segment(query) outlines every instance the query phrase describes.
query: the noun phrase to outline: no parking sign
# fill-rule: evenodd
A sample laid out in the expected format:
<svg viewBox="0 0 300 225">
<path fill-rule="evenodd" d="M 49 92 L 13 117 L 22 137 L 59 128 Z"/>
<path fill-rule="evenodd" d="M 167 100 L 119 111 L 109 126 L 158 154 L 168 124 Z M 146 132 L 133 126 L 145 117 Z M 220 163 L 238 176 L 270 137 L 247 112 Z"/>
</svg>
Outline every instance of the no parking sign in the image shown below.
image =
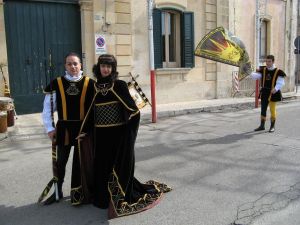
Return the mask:
<svg viewBox="0 0 300 225">
<path fill-rule="evenodd" d="M 95 52 L 97 55 L 106 54 L 106 43 L 104 35 L 98 34 L 96 34 L 95 37 Z"/>
</svg>

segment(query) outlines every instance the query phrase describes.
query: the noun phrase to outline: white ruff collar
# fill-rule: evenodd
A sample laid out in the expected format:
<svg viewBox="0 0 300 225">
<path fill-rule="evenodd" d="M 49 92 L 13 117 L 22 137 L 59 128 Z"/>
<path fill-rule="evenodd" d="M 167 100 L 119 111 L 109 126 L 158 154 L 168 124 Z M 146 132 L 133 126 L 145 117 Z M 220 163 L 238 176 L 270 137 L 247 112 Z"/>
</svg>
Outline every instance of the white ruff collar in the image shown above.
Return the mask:
<svg viewBox="0 0 300 225">
<path fill-rule="evenodd" d="M 276 67 L 274 63 L 271 67 L 267 67 L 267 69 L 271 71 L 275 69 L 276 69 Z"/>
<path fill-rule="evenodd" d="M 65 72 L 65 78 L 70 81 L 77 81 L 81 79 L 82 77 L 83 71 L 81 71 L 76 75 L 73 76 L 71 75 L 66 71 Z"/>
</svg>

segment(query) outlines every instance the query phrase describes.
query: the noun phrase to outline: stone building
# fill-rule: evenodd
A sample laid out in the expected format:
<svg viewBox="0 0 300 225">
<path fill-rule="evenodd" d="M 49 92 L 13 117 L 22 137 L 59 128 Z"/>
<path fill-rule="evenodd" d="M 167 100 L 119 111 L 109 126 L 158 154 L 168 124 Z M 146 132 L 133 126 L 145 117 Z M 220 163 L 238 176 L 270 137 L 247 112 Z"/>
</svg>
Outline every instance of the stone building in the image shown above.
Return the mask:
<svg viewBox="0 0 300 225">
<path fill-rule="evenodd" d="M 4 68 L 5 74 L 9 77 L 11 93 L 20 111 L 26 113 L 40 111 L 42 107 L 41 103 L 43 98 L 42 89 L 51 78 L 63 73 L 63 56 L 69 51 L 81 52 L 85 73 L 92 77 L 91 69 L 101 51 L 117 55 L 118 69 L 122 79 L 129 79 L 125 76 L 130 72 L 134 75 L 139 75 L 138 80 L 146 94 L 150 97 L 150 83 L 147 0 L 26 0 L 22 1 L 0 0 L 0 62 L 8 63 L 8 67 Z M 155 0 L 153 14 L 154 46 L 156 81 L 156 95 L 158 104 L 167 103 L 231 97 L 233 93 L 232 75 L 239 68 L 193 56 L 193 51 L 202 37 L 212 29 L 222 26 L 232 32 L 243 41 L 249 54 L 254 66 L 262 63 L 264 57 L 268 54 L 275 55 L 276 65 L 286 71 L 288 76 L 284 91 L 293 91 L 295 83 L 295 73 L 296 59 L 294 53 L 294 40 L 297 35 L 297 0 L 165 0 Z M 257 31 L 255 21 L 256 7 L 258 1 L 260 20 L 260 62 L 256 62 L 256 37 Z M 241 83 L 241 92 L 251 93 L 254 87 L 252 81 L 245 79 Z M 105 46 L 97 46 L 95 39 L 101 37 L 105 42 Z M 0 85 L 4 86 L 1 78 Z"/>
</svg>

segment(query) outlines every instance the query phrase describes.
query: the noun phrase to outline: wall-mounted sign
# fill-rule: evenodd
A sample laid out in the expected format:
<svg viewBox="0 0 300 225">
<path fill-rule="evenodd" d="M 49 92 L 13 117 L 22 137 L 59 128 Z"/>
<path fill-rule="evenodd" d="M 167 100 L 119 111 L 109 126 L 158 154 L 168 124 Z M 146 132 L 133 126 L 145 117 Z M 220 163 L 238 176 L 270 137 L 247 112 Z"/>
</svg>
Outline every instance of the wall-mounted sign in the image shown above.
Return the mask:
<svg viewBox="0 0 300 225">
<path fill-rule="evenodd" d="M 107 53 L 106 50 L 106 43 L 104 35 L 99 34 L 95 34 L 95 51 L 96 55 L 106 54 Z"/>
</svg>

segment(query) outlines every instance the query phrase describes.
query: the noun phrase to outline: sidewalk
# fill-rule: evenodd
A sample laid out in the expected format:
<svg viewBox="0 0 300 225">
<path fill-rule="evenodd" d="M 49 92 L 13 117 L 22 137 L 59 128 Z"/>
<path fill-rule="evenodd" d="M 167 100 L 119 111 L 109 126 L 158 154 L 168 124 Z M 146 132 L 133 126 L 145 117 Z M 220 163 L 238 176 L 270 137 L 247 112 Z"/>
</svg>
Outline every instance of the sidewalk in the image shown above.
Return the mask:
<svg viewBox="0 0 300 225">
<path fill-rule="evenodd" d="M 187 102 L 183 102 L 167 104 L 161 104 L 157 105 L 157 123 L 159 123 L 159 120 L 163 118 L 171 117 L 188 114 L 203 112 L 218 112 L 226 110 L 231 111 L 236 111 L 246 109 L 252 109 L 255 107 L 254 102 L 254 97 L 244 97 L 242 98 L 227 98 L 221 99 L 203 100 Z M 43 126 L 41 117 L 41 113 L 34 113 L 36 114 L 18 115 L 14 126 L 8 128 L 8 132 L 4 133 L 0 133 L 0 140 L 10 139 L 10 141 L 27 140 L 37 139 L 42 138 L 47 138 Z M 146 124 L 152 122 L 152 112 L 151 107 L 148 105 L 141 110 L 141 124 Z M 283 93 L 284 102 L 285 101 L 293 99 L 300 98 L 300 92 L 287 92 L 289 93 Z"/>
<path fill-rule="evenodd" d="M 177 116 L 187 114 L 203 112 L 215 112 L 227 110 L 234 111 L 246 109 L 250 109 L 255 107 L 255 101 L 254 97 L 245 97 L 241 98 L 227 98 L 219 99 L 203 100 L 187 102 L 183 102 L 167 104 L 163 104 L 157 105 L 157 118 L 159 123 L 159 119 L 169 117 Z M 141 123 L 143 124 L 151 122 L 152 115 L 150 106 L 147 106 L 141 110 L 142 115 Z M 283 93 L 283 101 L 285 101 L 293 99 L 300 98 L 300 93 L 298 90 L 298 93 L 294 92 Z"/>
</svg>

